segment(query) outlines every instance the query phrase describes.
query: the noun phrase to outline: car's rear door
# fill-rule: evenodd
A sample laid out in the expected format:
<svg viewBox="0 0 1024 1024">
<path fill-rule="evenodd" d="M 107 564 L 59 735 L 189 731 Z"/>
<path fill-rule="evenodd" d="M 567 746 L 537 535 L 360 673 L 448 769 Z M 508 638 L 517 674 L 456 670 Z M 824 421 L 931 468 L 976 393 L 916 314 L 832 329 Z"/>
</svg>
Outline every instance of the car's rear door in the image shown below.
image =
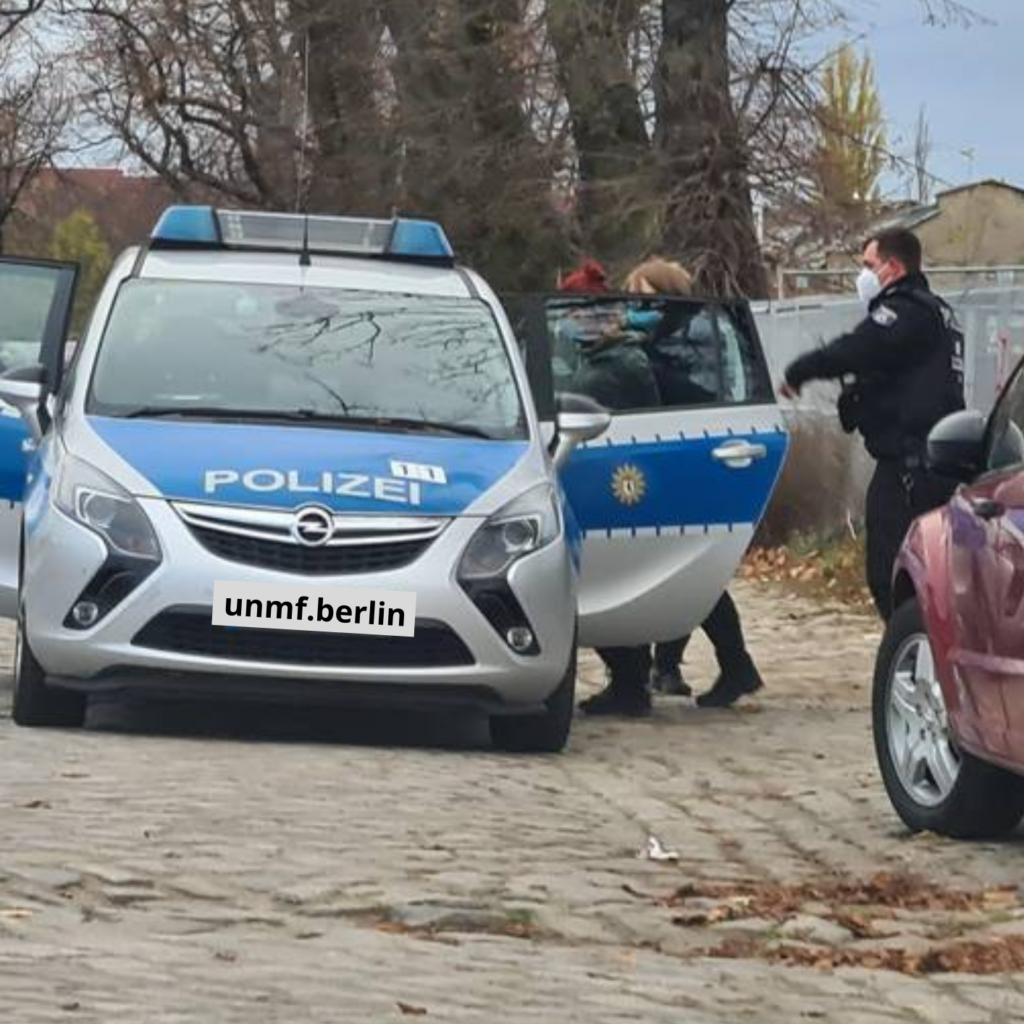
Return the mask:
<svg viewBox="0 0 1024 1024">
<path fill-rule="evenodd" d="M 528 369 L 542 419 L 551 419 L 552 391 L 574 391 L 592 396 L 614 412 L 607 434 L 575 451 L 563 474 L 564 487 L 584 535 L 579 611 L 581 642 L 587 645 L 624 645 L 676 638 L 698 627 L 727 585 L 750 542 L 779 475 L 788 442 L 750 310 L 746 304 L 682 300 L 552 295 L 506 298 L 505 303 L 526 352 Z M 646 359 L 657 387 L 650 389 L 643 367 Z"/>
<path fill-rule="evenodd" d="M 77 270 L 75 265 L 28 259 L 0 258 L 0 373 L 37 363 L 45 365 L 50 382 L 56 383 L 60 372 L 63 344 L 72 307 Z M 0 616 L 14 616 L 17 599 L 21 504 L 31 452 L 31 443 L 27 429 L 16 410 L 0 400 Z"/>
</svg>

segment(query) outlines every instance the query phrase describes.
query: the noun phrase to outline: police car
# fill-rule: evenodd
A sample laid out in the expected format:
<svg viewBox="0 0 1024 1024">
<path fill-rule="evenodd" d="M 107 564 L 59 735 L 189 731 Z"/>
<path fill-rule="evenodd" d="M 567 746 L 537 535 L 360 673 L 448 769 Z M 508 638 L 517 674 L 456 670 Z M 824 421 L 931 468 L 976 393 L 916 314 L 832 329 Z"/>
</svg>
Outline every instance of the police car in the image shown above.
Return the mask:
<svg viewBox="0 0 1024 1024">
<path fill-rule="evenodd" d="M 18 364 L 0 376 L 0 496 L 10 504 L 0 521 L 0 612 L 18 618 L 13 716 L 20 725 L 80 725 L 89 695 L 121 691 L 183 695 L 259 695 L 301 700 L 472 707 L 489 715 L 495 743 L 505 749 L 551 751 L 564 747 L 572 718 L 577 644 L 619 644 L 671 638 L 699 624 L 734 570 L 769 497 L 786 445 L 752 322 L 724 305 L 696 310 L 733 355 L 742 384 L 699 409 L 678 407 L 610 415 L 587 397 L 555 394 L 548 329 L 518 339 L 498 298 L 478 275 L 458 265 L 439 225 L 411 220 L 378 221 L 173 207 L 165 212 L 146 243 L 118 258 L 68 363 L 66 336 L 76 268 L 24 259 L 0 261 L 0 339 L 20 341 Z M 223 580 L 261 594 L 268 587 L 344 587 L 415 596 L 415 620 L 402 636 L 362 630 L 308 632 L 298 623 L 216 625 L 215 592 Z M 537 307 L 550 317 L 558 302 L 540 296 Z"/>
</svg>

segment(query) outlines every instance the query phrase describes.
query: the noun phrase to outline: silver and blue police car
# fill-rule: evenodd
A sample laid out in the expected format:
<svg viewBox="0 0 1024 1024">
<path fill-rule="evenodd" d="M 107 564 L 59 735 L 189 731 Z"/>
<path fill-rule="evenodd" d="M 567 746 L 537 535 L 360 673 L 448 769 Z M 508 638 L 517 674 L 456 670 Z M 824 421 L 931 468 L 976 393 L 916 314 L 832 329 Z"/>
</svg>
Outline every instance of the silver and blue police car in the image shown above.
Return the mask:
<svg viewBox="0 0 1024 1024">
<path fill-rule="evenodd" d="M 521 361 L 500 303 L 478 275 L 455 265 L 444 231 L 429 222 L 384 222 L 173 208 L 164 214 L 147 245 L 124 255 L 112 270 L 65 376 L 62 366 L 65 268 L 25 265 L 23 274 L 40 295 L 41 361 L 10 370 L 0 383 L 2 397 L 21 408 L 29 423 L 13 716 L 21 726 L 81 724 L 88 695 L 123 690 L 184 694 L 257 694 L 416 704 L 447 700 L 491 713 L 495 741 L 510 749 L 557 750 L 565 744 L 572 713 L 575 672 L 578 537 L 538 424 Z M 416 594 L 416 622 L 411 637 L 213 626 L 211 608 L 215 581 L 361 586 Z M 562 449 L 604 430 L 609 418 L 598 406 L 579 402 L 562 414 Z"/>
<path fill-rule="evenodd" d="M 479 276 L 459 265 L 439 225 L 404 219 L 380 221 L 172 207 L 143 244 L 118 258 L 69 359 L 68 326 L 77 268 L 38 260 L 0 259 L 0 614 L 18 621 L 13 716 L 20 725 L 79 725 L 89 696 L 106 692 L 268 697 L 325 702 L 464 706 L 486 712 L 499 747 L 550 752 L 565 746 L 572 715 L 577 645 L 623 645 L 673 639 L 698 627 L 736 570 L 777 480 L 788 442 L 750 309 L 745 303 L 695 299 L 657 300 L 671 378 L 658 404 L 609 412 L 578 393 L 585 352 L 559 346 L 577 320 L 605 317 L 613 333 L 632 298 L 497 297 Z M 353 588 L 416 596 L 412 635 L 300 630 L 293 625 L 215 625 L 217 582 L 262 592 L 268 587 Z"/>
</svg>

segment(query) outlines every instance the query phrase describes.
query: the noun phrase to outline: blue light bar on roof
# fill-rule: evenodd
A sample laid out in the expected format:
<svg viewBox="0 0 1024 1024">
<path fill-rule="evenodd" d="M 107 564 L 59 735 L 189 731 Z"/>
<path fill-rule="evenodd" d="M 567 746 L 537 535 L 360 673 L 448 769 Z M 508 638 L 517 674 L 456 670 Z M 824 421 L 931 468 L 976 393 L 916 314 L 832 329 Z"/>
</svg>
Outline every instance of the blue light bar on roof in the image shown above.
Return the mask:
<svg viewBox="0 0 1024 1024">
<path fill-rule="evenodd" d="M 211 207 L 178 206 L 167 208 L 150 237 L 153 244 L 171 246 L 216 246 L 226 248 L 299 253 L 306 241 L 310 253 L 449 261 L 454 259 L 454 252 L 442 228 L 434 222 L 407 219 L 383 220 L 228 210 L 215 210 Z"/>
<path fill-rule="evenodd" d="M 393 222 L 394 228 L 390 244 L 390 252 L 412 257 L 433 257 L 454 258 L 454 252 L 442 228 L 437 223 L 419 220 L 399 219 Z"/>
<path fill-rule="evenodd" d="M 151 240 L 155 242 L 165 242 L 183 245 L 193 244 L 198 245 L 218 244 L 221 240 L 213 208 L 205 206 L 174 206 L 166 209 L 161 216 L 151 234 Z"/>
</svg>

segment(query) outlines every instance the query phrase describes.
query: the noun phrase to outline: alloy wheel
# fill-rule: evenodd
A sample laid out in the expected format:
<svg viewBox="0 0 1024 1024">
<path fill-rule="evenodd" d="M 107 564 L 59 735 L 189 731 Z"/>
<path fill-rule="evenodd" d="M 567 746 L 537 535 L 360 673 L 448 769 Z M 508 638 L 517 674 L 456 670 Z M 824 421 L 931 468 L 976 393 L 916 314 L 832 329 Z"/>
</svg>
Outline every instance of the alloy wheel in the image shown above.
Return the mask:
<svg viewBox="0 0 1024 1024">
<path fill-rule="evenodd" d="M 909 796 L 921 806 L 934 807 L 944 802 L 953 790 L 961 769 L 961 758 L 950 735 L 948 716 L 928 637 L 924 634 L 915 634 L 908 638 L 900 648 L 894 661 L 890 682 L 887 715 L 888 744 L 893 764 L 901 784 Z"/>
</svg>

